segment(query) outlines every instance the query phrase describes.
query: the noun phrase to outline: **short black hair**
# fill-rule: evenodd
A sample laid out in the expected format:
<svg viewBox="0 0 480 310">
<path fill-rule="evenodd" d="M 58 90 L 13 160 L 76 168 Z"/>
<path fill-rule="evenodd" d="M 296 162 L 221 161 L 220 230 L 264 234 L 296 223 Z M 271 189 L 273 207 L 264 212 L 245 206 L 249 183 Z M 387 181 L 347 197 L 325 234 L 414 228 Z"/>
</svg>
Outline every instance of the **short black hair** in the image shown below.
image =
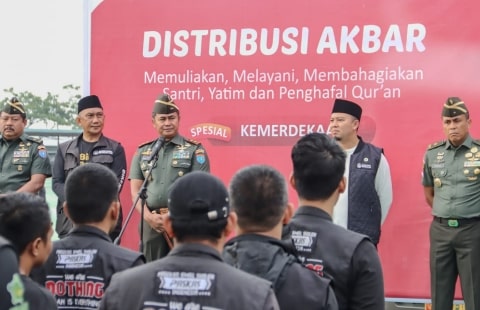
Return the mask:
<svg viewBox="0 0 480 310">
<path fill-rule="evenodd" d="M 204 221 L 200 222 L 196 221 L 190 222 L 182 220 L 176 220 L 171 218 L 172 225 L 172 229 L 175 233 L 175 237 L 178 242 L 207 240 L 213 243 L 217 243 L 226 227 L 228 222 L 227 218 L 211 222 Z"/>
<path fill-rule="evenodd" d="M 13 192 L 0 196 L 0 234 L 11 242 L 19 256 L 24 252 L 28 244 L 39 237 L 46 242 L 52 223 L 48 205 L 44 199 L 37 195 L 31 193 L 21 192 Z"/>
<path fill-rule="evenodd" d="M 281 220 L 288 204 L 288 192 L 285 179 L 281 173 L 272 167 L 265 165 L 252 165 L 239 170 L 233 177 L 230 184 L 230 198 L 232 209 L 238 214 L 238 225 L 246 231 L 253 232 L 261 232 L 270 230 L 276 226 Z"/>
<path fill-rule="evenodd" d="M 68 209 L 68 213 L 71 220 L 76 224 L 97 223 L 102 221 L 105 217 L 112 203 L 119 200 L 118 193 L 119 185 L 117 177 L 110 169 L 100 164 L 94 163 L 88 163 L 79 166 L 69 173 L 65 183 L 65 198 Z"/>
<path fill-rule="evenodd" d="M 346 154 L 336 141 L 323 133 L 310 133 L 301 138 L 292 148 L 291 157 L 293 165 L 293 175 L 297 192 L 300 197 L 309 200 L 324 200 L 330 197 L 338 186 L 344 174 L 345 170 Z"/>
</svg>

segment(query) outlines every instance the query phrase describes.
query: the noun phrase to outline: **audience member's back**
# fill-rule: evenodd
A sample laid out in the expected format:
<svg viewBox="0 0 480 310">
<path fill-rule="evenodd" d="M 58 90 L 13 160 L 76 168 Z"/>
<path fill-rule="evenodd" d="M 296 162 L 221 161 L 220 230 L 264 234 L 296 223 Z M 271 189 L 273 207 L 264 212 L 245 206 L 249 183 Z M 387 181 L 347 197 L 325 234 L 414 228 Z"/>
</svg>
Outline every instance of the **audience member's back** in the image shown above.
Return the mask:
<svg viewBox="0 0 480 310">
<path fill-rule="evenodd" d="M 279 309 L 277 300 L 269 282 L 227 265 L 222 261 L 220 252 L 228 235 L 232 232 L 235 225 L 235 217 L 230 211 L 227 189 L 219 179 L 206 172 L 196 171 L 187 174 L 175 182 L 169 192 L 168 205 L 169 213 L 163 217 L 163 223 L 166 230 L 174 239 L 174 247 L 166 257 L 114 275 L 110 286 L 106 292 L 100 306 L 100 310 L 163 309 L 187 309 L 272 310 Z"/>
<path fill-rule="evenodd" d="M 331 215 L 335 204 L 339 196 L 345 189 L 345 180 L 343 176 L 345 168 L 345 153 L 336 142 L 324 134 L 312 133 L 301 138 L 292 149 L 293 174 L 290 181 L 298 194 L 299 206 L 285 230 L 285 239 L 293 239 L 299 256 L 304 265 L 316 271 L 320 274 L 325 273 L 332 277 L 333 286 L 341 310 L 353 310 L 357 309 L 382 310 L 385 306 L 382 268 L 376 248 L 366 236 L 350 231 L 333 223 Z"/>
<path fill-rule="evenodd" d="M 53 228 L 48 206 L 45 200 L 39 196 L 35 194 L 27 192 L 12 192 L 0 196 L 0 234 L 9 240 L 14 248 L 19 259 L 18 267 L 23 286 L 25 299 L 28 303 L 28 309 L 32 310 L 57 309 L 55 300 L 51 293 L 44 287 L 33 281 L 29 276 L 33 268 L 40 266 L 47 260 L 52 248 L 52 243 L 51 238 L 53 234 Z M 9 289 L 13 291 L 22 290 L 21 288 L 10 285 Z M 24 309 L 22 305 L 17 304 L 13 309 Z M 19 301 L 11 299 L 15 303 Z M 1 264 L 0 268 L 4 268 Z"/>
<path fill-rule="evenodd" d="M 66 201 L 64 210 L 75 225 L 68 236 L 54 243 L 52 253 L 42 269 L 36 271 L 33 277 L 36 281 L 46 286 L 56 297 L 59 309 L 97 309 L 104 292 L 108 286 L 113 274 L 137 265 L 143 264 L 145 260 L 141 253 L 122 248 L 113 244 L 108 234 L 115 226 L 119 215 L 118 184 L 117 178 L 111 170 L 99 164 L 88 163 L 75 168 L 68 176 L 65 186 L 65 193 Z"/>
<path fill-rule="evenodd" d="M 292 207 L 288 202 L 287 186 L 284 177 L 272 167 L 266 166 L 250 166 L 237 172 L 230 183 L 230 197 L 233 210 L 238 216 L 237 235 L 224 246 L 223 258 L 229 264 L 235 267 L 268 280 L 272 282 L 281 309 L 338 309 L 337 302 L 329 280 L 302 266 L 295 255 L 292 245 L 280 240 L 282 231 L 283 222 L 289 221 L 292 211 Z"/>
</svg>

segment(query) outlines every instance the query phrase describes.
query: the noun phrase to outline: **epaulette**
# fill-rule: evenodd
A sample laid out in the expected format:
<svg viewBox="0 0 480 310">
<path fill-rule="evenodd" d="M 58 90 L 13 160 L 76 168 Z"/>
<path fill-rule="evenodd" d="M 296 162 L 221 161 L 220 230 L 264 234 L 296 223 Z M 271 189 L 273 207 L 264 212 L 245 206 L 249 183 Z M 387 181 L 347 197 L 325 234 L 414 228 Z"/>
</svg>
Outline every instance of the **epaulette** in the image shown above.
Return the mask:
<svg viewBox="0 0 480 310">
<path fill-rule="evenodd" d="M 26 139 L 33 142 L 40 144 L 43 144 L 43 140 L 39 138 L 31 136 L 26 136 Z"/>
<path fill-rule="evenodd" d="M 151 140 L 143 143 L 138 146 L 138 148 L 140 148 L 144 146 L 152 143 L 156 141 L 158 139 L 153 139 L 155 140 Z"/>
<path fill-rule="evenodd" d="M 442 140 L 442 141 L 435 142 L 431 144 L 428 146 L 428 150 L 430 150 L 436 148 L 440 146 L 444 146 L 446 144 L 446 140 Z"/>
<path fill-rule="evenodd" d="M 189 143 L 190 143 L 194 145 L 197 145 L 202 144 L 200 142 L 192 139 L 184 139 Z"/>
</svg>

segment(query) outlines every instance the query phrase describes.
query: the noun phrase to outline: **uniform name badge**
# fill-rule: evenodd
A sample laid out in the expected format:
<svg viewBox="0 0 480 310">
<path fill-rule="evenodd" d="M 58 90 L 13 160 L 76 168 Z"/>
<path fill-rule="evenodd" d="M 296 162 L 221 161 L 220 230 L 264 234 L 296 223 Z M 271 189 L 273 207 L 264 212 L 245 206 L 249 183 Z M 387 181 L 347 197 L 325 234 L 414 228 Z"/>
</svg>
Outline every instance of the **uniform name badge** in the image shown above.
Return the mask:
<svg viewBox="0 0 480 310">
<path fill-rule="evenodd" d="M 447 223 L 449 227 L 457 227 L 459 226 L 458 221 L 458 220 L 453 219 L 449 219 Z"/>
</svg>

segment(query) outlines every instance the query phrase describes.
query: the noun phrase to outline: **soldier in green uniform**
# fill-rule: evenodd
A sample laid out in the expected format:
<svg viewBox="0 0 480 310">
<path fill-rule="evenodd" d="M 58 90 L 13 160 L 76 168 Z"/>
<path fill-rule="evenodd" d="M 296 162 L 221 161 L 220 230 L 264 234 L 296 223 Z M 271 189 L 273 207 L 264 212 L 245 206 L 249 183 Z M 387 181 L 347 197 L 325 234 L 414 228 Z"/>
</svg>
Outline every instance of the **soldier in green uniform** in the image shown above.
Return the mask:
<svg viewBox="0 0 480 310">
<path fill-rule="evenodd" d="M 0 193 L 4 193 L 12 191 L 30 192 L 37 194 L 43 189 L 46 178 L 51 176 L 51 166 L 47 151 L 41 140 L 24 134 L 24 130 L 27 124 L 26 113 L 24 106 L 17 98 L 12 98 L 5 104 L 0 113 L 0 128 L 1 132 L 0 147 Z"/>
<path fill-rule="evenodd" d="M 459 97 L 452 97 L 447 99 L 442 111 L 442 118 L 444 133 L 447 139 L 430 145 L 424 157 L 423 178 L 423 183 L 426 201 L 432 208 L 433 220 L 430 227 L 430 260 L 432 308 L 436 310 L 452 310 L 456 280 L 459 275 L 466 309 L 480 309 L 480 141 L 472 139 L 469 133 L 471 121 L 467 107 Z"/>
<path fill-rule="evenodd" d="M 179 109 L 175 103 L 168 94 L 161 94 L 155 102 L 152 114 L 152 122 L 160 137 L 163 141 L 163 145 L 158 151 L 158 160 L 153 167 L 151 174 L 147 181 L 146 192 L 146 204 L 144 209 L 143 226 L 143 251 L 148 262 L 165 256 L 169 251 L 170 247 L 168 243 L 170 241 L 163 228 L 162 214 L 167 212 L 167 195 L 169 186 L 177 179 L 192 171 L 201 170 L 210 172 L 209 160 L 206 151 L 200 143 L 181 136 L 178 131 L 179 127 L 180 115 Z M 132 199 L 135 201 L 151 166 L 156 161 L 152 159 L 152 152 L 158 144 L 159 138 L 140 145 L 132 159 L 129 178 L 130 179 Z M 135 207 L 141 214 L 142 203 L 140 198 Z"/>
</svg>

